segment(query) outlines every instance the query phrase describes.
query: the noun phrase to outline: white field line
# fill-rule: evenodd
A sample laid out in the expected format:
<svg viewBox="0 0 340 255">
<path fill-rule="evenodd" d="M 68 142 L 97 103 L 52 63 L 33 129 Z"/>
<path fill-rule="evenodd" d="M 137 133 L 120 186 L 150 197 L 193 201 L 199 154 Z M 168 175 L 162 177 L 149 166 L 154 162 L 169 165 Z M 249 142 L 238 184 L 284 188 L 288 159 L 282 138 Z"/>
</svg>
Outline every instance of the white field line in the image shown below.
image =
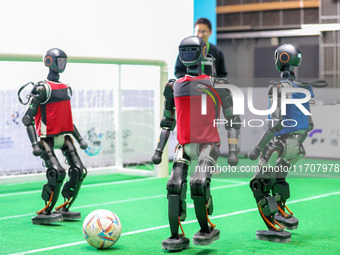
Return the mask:
<svg viewBox="0 0 340 255">
<path fill-rule="evenodd" d="M 146 197 L 134 198 L 122 200 L 108 202 L 95 204 L 79 206 L 72 207 L 72 209 L 86 208 L 93 207 L 98 207 L 107 205 L 123 203 L 127 202 L 131 202 L 135 201 L 152 199 L 161 198 L 163 197 L 164 198 L 166 197 L 166 193 L 165 193 L 161 195 L 150 196 Z M 34 216 L 36 214 L 32 213 L 28 213 L 28 214 L 15 215 L 11 216 L 0 217 L 0 221 L 3 220 L 30 216 Z M 246 185 L 247 184 L 230 184 L 232 185 L 227 185 L 216 187 L 212 187 L 211 190 L 216 190 L 220 189 L 229 188 Z"/>
<path fill-rule="evenodd" d="M 151 178 L 146 178 L 130 180 L 121 181 L 117 181 L 102 183 L 82 185 L 81 187 L 82 189 L 90 187 L 94 187 L 112 185 L 121 184 L 132 183 L 149 180 L 159 179 L 161 178 L 155 177 L 149 177 Z M 25 192 L 17 192 L 1 194 L 0 193 L 0 197 L 14 196 L 17 195 L 23 195 L 42 192 L 41 188 L 40 190 L 29 191 Z"/>
<path fill-rule="evenodd" d="M 92 187 L 99 187 L 103 186 L 121 184 L 132 183 L 149 180 L 161 179 L 158 177 L 148 177 L 150 178 L 145 178 L 133 180 L 117 181 L 103 183 L 89 184 L 82 185 L 81 189 Z M 10 193 L 0 194 L 0 198 L 3 197 L 13 196 L 18 195 L 23 195 L 37 193 L 39 193 L 43 190 L 39 189 L 41 190 L 37 190 L 22 192 L 16 192 Z M 231 180 L 213 179 L 213 182 L 218 182 L 237 183 L 248 183 L 250 182 L 237 181 Z"/>
<path fill-rule="evenodd" d="M 231 180 L 227 179 L 218 178 L 214 178 L 213 177 L 212 182 L 222 182 L 233 183 L 237 183 L 241 184 L 241 183 L 245 184 L 249 184 L 250 182 L 250 178 L 249 181 L 241 181 L 235 180 L 229 179 Z"/>
<path fill-rule="evenodd" d="M 74 246 L 86 243 L 85 239 L 84 241 L 75 242 L 66 244 L 49 247 L 38 249 L 27 251 L 11 254 L 9 255 L 19 255 L 30 254 L 39 252 L 43 252 L 51 250 L 58 249 L 66 247 Z M 160 229 L 167 228 L 170 226 L 168 225 L 160 225 L 162 226 L 158 226 L 144 229 L 127 232 L 122 234 L 122 236 L 137 234 Z M 323 194 L 302 199 L 292 201 L 288 204 L 302 202 L 312 200 L 326 197 L 334 195 L 339 195 L 340 191 L 335 192 Z M 228 217 L 236 215 L 238 215 L 250 212 L 257 211 L 257 208 L 253 208 L 251 209 L 243 210 L 230 213 L 216 216 L 210 217 L 210 219 L 215 219 Z M 192 221 L 183 222 L 182 225 L 193 223 L 198 221 L 196 220 L 190 220 Z"/>
</svg>

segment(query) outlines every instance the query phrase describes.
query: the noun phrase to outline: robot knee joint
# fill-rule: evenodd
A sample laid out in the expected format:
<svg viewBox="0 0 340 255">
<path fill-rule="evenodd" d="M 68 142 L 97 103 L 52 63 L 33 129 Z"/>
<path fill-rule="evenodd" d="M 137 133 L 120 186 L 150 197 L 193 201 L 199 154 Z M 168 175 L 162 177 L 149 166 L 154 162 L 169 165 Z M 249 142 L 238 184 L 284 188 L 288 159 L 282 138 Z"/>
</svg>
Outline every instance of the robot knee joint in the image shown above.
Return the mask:
<svg viewBox="0 0 340 255">
<path fill-rule="evenodd" d="M 263 179 L 253 178 L 250 182 L 250 189 L 252 190 L 253 194 L 256 199 L 259 199 L 263 197 L 266 192 L 267 194 L 270 190 L 270 183 Z"/>
<path fill-rule="evenodd" d="M 42 197 L 42 198 L 44 201 L 48 201 L 49 200 L 51 195 L 55 189 L 61 186 L 66 174 L 65 170 L 63 169 L 58 169 L 58 170 L 54 168 L 48 168 L 46 172 L 47 182 L 48 183 L 43 186 Z"/>
<path fill-rule="evenodd" d="M 289 184 L 284 180 L 282 181 L 280 181 L 274 184 L 273 189 L 273 194 L 275 195 L 279 195 L 281 200 L 286 201 L 289 197 L 290 199 L 290 195 Z"/>
<path fill-rule="evenodd" d="M 182 186 L 182 182 L 178 179 L 170 179 L 167 184 L 167 188 L 168 194 L 174 194 L 178 195 L 181 194 Z"/>
<path fill-rule="evenodd" d="M 73 167 L 69 168 L 68 175 L 69 173 L 70 179 L 78 181 L 83 181 L 87 175 L 87 170 L 86 168 Z"/>
<path fill-rule="evenodd" d="M 210 187 L 210 180 L 206 178 L 192 178 L 190 181 L 190 187 L 192 196 L 205 196 Z"/>
<path fill-rule="evenodd" d="M 48 168 L 46 172 L 46 176 L 49 184 L 55 186 L 57 182 L 61 182 L 65 179 L 66 173 L 65 169 L 61 168 L 57 169 L 53 168 Z"/>
</svg>

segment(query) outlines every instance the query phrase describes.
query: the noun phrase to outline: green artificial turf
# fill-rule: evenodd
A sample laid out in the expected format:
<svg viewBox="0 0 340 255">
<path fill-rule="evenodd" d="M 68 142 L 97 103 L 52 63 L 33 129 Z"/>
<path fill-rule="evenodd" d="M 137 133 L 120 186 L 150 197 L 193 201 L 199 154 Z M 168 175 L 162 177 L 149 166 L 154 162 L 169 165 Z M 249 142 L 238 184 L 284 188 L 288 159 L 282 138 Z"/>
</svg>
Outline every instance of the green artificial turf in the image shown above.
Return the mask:
<svg viewBox="0 0 340 255">
<path fill-rule="evenodd" d="M 30 222 L 34 212 L 42 208 L 44 204 L 40 197 L 42 185 L 46 182 L 37 182 L 22 184 L 1 184 L 0 189 L 0 254 L 83 254 L 166 254 L 161 248 L 161 242 L 170 236 L 167 217 L 166 178 L 145 178 L 120 175 L 110 175 L 92 176 L 91 171 L 85 180 L 79 195 L 72 207 L 74 211 L 80 211 L 82 215 L 82 220 L 56 223 L 52 226 L 34 225 Z M 187 203 L 187 218 L 183 226 L 186 236 L 191 239 L 190 248 L 179 253 L 182 254 L 323 254 L 338 254 L 340 249 L 340 178 L 312 178 L 306 175 L 301 178 L 287 177 L 291 191 L 291 197 L 288 202 L 288 206 L 299 220 L 299 228 L 292 231 L 292 242 L 283 244 L 261 241 L 255 238 L 255 231 L 266 229 L 257 210 L 253 195 L 249 188 L 250 177 L 240 176 L 236 178 L 215 175 L 211 185 L 214 204 L 214 212 L 210 219 L 221 232 L 220 239 L 209 246 L 195 246 L 192 242 L 192 236 L 199 230 L 199 226 L 195 219 L 193 204 L 188 190 Z M 109 209 L 118 215 L 122 223 L 123 233 L 118 242 L 108 250 L 98 250 L 86 243 L 82 233 L 82 222 L 88 214 L 97 209 Z M 318 162 L 329 163 L 334 161 L 324 161 L 305 159 L 299 163 L 309 163 Z M 255 164 L 245 159 L 240 159 L 240 165 Z M 58 204 L 63 202 L 60 196 Z M 227 159 L 220 158 L 221 162 Z"/>
</svg>

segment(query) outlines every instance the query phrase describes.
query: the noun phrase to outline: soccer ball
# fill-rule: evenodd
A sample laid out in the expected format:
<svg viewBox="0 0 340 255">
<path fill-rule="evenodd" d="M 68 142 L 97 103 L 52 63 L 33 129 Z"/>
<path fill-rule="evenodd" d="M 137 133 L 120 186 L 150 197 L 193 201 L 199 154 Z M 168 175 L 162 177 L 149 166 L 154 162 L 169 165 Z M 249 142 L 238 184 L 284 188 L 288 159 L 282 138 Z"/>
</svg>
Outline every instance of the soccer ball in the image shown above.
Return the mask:
<svg viewBox="0 0 340 255">
<path fill-rule="evenodd" d="M 111 246 L 117 242 L 121 234 L 122 229 L 120 221 L 118 217 L 112 212 L 108 210 L 100 209 L 92 212 L 86 217 L 83 223 L 83 228 L 82 226 L 84 236 L 87 242 L 94 247 L 99 248 L 107 248 Z"/>
</svg>

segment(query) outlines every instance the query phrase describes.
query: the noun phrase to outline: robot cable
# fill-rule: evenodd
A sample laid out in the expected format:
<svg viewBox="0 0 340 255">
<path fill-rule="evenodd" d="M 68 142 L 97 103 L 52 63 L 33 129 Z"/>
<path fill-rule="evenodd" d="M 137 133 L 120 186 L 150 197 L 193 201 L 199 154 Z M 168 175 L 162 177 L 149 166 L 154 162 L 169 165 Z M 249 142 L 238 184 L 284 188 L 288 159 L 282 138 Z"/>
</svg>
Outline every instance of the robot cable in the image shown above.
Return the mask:
<svg viewBox="0 0 340 255">
<path fill-rule="evenodd" d="M 43 209 L 35 213 L 39 215 L 40 214 L 47 208 L 48 208 L 48 207 L 50 204 L 52 200 L 54 192 L 52 190 L 51 193 L 50 200 L 49 201 Z"/>
</svg>

